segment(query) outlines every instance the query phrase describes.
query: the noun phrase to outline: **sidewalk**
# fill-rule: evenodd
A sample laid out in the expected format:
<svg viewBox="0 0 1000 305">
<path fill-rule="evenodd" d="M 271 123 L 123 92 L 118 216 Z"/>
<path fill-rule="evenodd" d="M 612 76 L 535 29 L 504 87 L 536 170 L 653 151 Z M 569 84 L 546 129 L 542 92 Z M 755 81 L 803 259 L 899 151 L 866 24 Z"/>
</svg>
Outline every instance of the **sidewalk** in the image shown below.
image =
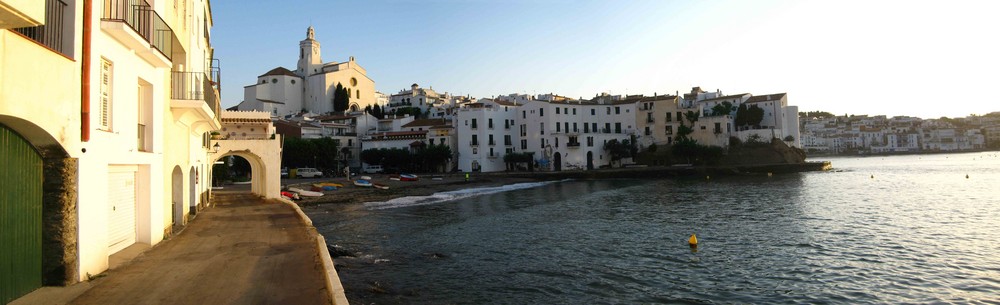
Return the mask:
<svg viewBox="0 0 1000 305">
<path fill-rule="evenodd" d="M 300 220 L 293 209 L 279 202 L 261 200 L 249 194 L 217 193 L 215 197 L 216 206 L 204 210 L 180 234 L 144 253 L 125 266 L 107 272 L 106 276 L 86 284 L 93 286 L 69 304 L 331 304 L 325 284 L 325 275 L 316 248 L 316 233 Z"/>
</svg>

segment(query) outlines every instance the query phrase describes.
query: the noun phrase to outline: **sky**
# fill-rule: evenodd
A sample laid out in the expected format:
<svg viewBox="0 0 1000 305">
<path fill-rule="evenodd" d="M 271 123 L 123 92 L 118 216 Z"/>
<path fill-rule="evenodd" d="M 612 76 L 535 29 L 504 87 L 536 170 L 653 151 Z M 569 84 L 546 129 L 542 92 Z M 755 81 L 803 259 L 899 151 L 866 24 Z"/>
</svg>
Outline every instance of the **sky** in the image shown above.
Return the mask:
<svg viewBox="0 0 1000 305">
<path fill-rule="evenodd" d="M 602 92 L 625 95 L 683 94 L 695 86 L 725 94 L 749 93 L 758 95 L 787 92 L 789 104 L 799 106 L 800 111 L 825 111 L 837 114 L 906 115 L 925 118 L 958 117 L 1000 111 L 1000 101 L 993 92 L 1000 84 L 1000 17 L 1000 1 L 684 1 L 490 0 L 212 0 L 212 43 L 222 67 L 222 98 L 224 108 L 238 104 L 243 99 L 243 86 L 254 84 L 257 76 L 279 66 L 295 70 L 299 41 L 305 38 L 307 27 L 314 26 L 324 62 L 343 62 L 353 55 L 382 93 L 395 94 L 415 83 L 438 91 L 481 98 L 518 93 L 536 94 L 551 93 L 577 98 L 590 98 Z"/>
</svg>

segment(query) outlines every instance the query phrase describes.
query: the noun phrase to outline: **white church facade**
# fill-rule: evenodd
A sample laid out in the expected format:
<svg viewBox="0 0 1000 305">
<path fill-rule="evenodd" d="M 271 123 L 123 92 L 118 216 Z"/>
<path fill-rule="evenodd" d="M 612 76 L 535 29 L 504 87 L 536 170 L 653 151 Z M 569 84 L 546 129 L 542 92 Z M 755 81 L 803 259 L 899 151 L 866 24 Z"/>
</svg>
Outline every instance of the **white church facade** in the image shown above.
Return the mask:
<svg viewBox="0 0 1000 305">
<path fill-rule="evenodd" d="M 307 112 L 318 114 L 330 113 L 334 111 L 333 101 L 337 85 L 343 86 L 349 94 L 349 110 L 358 111 L 369 105 L 377 105 L 377 100 L 374 81 L 367 76 L 366 70 L 357 63 L 352 55 L 346 62 L 322 62 L 320 44 L 315 38 L 314 27 L 308 27 L 307 37 L 299 43 L 299 58 L 297 66 L 294 71 L 282 67 L 278 67 L 258 76 L 256 83 L 244 87 L 244 99 L 236 108 L 241 111 L 249 111 L 253 110 L 266 112 L 275 117 L 280 117 Z"/>
</svg>

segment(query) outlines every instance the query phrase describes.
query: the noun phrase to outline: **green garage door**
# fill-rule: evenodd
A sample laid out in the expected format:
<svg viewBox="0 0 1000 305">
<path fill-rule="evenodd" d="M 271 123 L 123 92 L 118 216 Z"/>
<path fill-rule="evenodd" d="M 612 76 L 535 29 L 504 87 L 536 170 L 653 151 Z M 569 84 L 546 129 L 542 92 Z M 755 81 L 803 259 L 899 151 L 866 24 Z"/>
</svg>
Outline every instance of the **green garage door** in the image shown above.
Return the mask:
<svg viewBox="0 0 1000 305">
<path fill-rule="evenodd" d="M 0 304 L 5 304 L 36 289 L 41 287 L 42 189 L 42 164 L 40 156 L 34 147 L 12 130 L 0 124 Z"/>
</svg>

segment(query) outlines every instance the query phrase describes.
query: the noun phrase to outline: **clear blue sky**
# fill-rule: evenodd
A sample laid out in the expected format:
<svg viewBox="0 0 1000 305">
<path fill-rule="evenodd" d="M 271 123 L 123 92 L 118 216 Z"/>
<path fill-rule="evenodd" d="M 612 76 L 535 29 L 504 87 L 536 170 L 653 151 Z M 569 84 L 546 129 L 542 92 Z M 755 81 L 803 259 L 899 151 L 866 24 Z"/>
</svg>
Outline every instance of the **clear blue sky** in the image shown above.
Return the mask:
<svg viewBox="0 0 1000 305">
<path fill-rule="evenodd" d="M 277 66 L 295 69 L 298 44 L 310 24 L 315 27 L 324 62 L 345 61 L 353 55 L 382 93 L 393 94 L 415 83 L 454 94 L 484 97 L 514 93 L 549 93 L 588 98 L 600 92 L 623 94 L 683 93 L 695 85 L 729 94 L 744 93 L 763 94 L 788 92 L 789 102 L 804 111 L 822 110 L 834 113 L 904 115 L 923 117 L 960 116 L 1000 111 L 1000 101 L 994 92 L 1000 84 L 1000 22 L 998 1 L 627 1 L 514 0 L 270 1 L 213 0 L 213 44 L 223 69 L 223 107 L 233 106 L 243 99 L 242 86 L 253 84 L 257 76 Z"/>
</svg>

